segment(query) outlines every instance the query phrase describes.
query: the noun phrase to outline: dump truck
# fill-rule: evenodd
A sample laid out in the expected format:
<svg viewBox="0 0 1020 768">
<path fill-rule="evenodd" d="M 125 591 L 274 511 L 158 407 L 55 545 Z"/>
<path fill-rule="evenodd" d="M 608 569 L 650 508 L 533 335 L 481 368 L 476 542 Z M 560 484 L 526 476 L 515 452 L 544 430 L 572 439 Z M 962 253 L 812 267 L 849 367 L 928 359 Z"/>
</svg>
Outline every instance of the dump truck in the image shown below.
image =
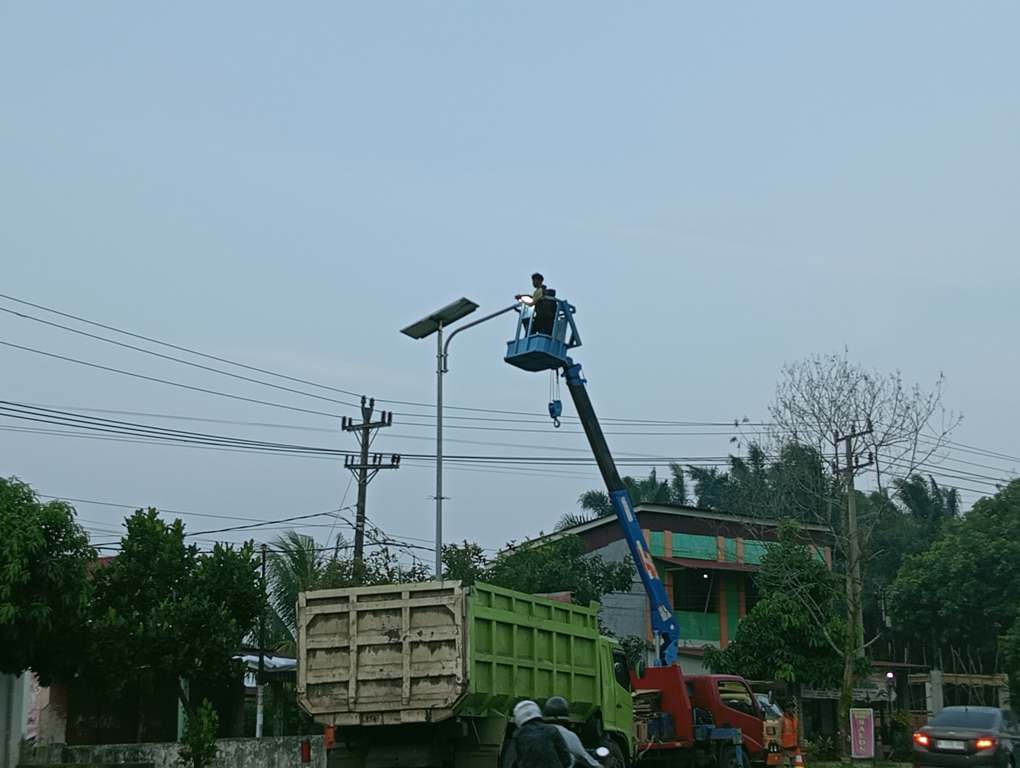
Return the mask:
<svg viewBox="0 0 1020 768">
<path fill-rule="evenodd" d="M 543 702 L 553 694 L 567 698 L 578 733 L 587 747 L 606 746 L 611 752 L 605 763 L 613 768 L 625 768 L 634 753 L 631 690 L 625 655 L 614 640 L 599 635 L 598 605 L 580 606 L 478 583 L 466 588 L 454 580 L 313 591 L 298 595 L 298 703 L 316 721 L 331 728 L 334 746 L 329 750 L 329 768 L 496 768 L 511 730 L 510 717 L 513 706 L 523 698 Z"/>
</svg>

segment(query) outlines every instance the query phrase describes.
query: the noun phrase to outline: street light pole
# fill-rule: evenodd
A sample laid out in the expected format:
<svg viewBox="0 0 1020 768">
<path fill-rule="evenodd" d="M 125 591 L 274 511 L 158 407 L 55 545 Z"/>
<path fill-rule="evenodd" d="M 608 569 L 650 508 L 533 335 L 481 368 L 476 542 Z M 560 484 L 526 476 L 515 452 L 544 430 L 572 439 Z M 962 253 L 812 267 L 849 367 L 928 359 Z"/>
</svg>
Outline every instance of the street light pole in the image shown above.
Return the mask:
<svg viewBox="0 0 1020 768">
<path fill-rule="evenodd" d="M 436 423 L 437 427 L 436 442 L 436 465 L 435 578 L 442 579 L 443 475 L 443 376 L 448 370 L 448 353 L 450 342 L 459 333 L 519 307 L 517 302 L 472 322 L 458 327 L 444 340 L 443 330 L 452 323 L 477 309 L 478 305 L 463 298 L 403 329 L 402 333 L 416 339 L 424 338 L 434 333 L 437 335 L 437 380 Z"/>
<path fill-rule="evenodd" d="M 443 377 L 445 366 L 443 339 L 443 323 L 439 320 L 437 331 L 437 407 L 436 417 L 437 421 L 436 446 L 436 509 L 435 532 L 435 574 L 437 579 L 442 577 L 442 550 L 443 494 Z"/>
</svg>

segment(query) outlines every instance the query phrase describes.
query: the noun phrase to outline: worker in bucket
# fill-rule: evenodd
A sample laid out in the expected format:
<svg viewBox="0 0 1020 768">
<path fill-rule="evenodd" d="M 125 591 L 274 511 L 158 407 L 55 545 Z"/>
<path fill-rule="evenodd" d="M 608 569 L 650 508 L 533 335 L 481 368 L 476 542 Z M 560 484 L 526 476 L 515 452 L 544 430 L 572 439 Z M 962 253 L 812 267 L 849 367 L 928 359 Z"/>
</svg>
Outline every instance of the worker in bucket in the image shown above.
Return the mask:
<svg viewBox="0 0 1020 768">
<path fill-rule="evenodd" d="M 565 698 L 558 696 L 548 698 L 543 708 L 543 714 L 546 722 L 553 725 L 560 733 L 574 761 L 574 765 L 580 768 L 587 766 L 591 768 L 600 768 L 601 764 L 589 752 L 583 745 L 578 735 L 568 727 L 569 719 L 569 705 Z"/>
<path fill-rule="evenodd" d="M 502 768 L 571 768 L 573 759 L 562 736 L 557 728 L 543 722 L 541 709 L 535 701 L 525 700 L 518 703 L 514 708 L 512 717 L 516 727 L 505 753 Z"/>
<path fill-rule="evenodd" d="M 533 293 L 529 296 L 524 294 L 518 294 L 514 297 L 518 302 L 526 298 L 526 302 L 523 308 L 523 322 L 525 334 L 530 334 L 533 317 L 539 302 L 545 295 L 546 288 L 544 284 L 544 278 L 542 274 L 536 272 L 532 276 Z"/>
<path fill-rule="evenodd" d="M 542 274 L 536 272 L 531 277 L 532 281 L 533 291 L 531 295 L 532 303 L 537 304 L 540 299 L 544 297 L 545 291 L 544 278 Z M 523 294 L 517 294 L 514 299 L 520 300 L 525 297 Z"/>
</svg>

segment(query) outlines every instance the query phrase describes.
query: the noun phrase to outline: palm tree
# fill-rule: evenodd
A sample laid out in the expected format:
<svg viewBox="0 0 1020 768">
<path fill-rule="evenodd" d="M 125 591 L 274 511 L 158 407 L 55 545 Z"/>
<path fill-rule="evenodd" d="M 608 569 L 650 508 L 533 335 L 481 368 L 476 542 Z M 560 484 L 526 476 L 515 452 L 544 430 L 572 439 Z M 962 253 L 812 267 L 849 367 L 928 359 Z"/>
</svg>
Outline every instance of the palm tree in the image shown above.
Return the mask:
<svg viewBox="0 0 1020 768">
<path fill-rule="evenodd" d="M 894 480 L 894 484 L 896 496 L 913 519 L 931 535 L 937 532 L 945 521 L 960 516 L 960 505 L 959 492 L 954 488 L 942 488 L 931 475 L 926 481 L 919 473 L 906 478 Z"/>
<path fill-rule="evenodd" d="M 677 464 L 670 464 L 671 480 L 658 480 L 655 467 L 651 471 L 647 479 L 639 480 L 626 475 L 622 480 L 636 506 L 643 503 L 658 504 L 687 504 L 686 480 L 683 468 Z M 564 514 L 556 524 L 556 530 L 562 530 L 614 514 L 608 494 L 600 490 L 589 490 L 579 496 L 578 502 L 582 512 Z"/>
<path fill-rule="evenodd" d="M 272 609 L 269 624 L 270 646 L 281 652 L 294 652 L 296 639 L 296 606 L 298 593 L 314 587 L 327 562 L 327 557 L 312 537 L 288 529 L 273 542 L 267 564 L 267 576 L 269 595 L 269 604 Z"/>
</svg>

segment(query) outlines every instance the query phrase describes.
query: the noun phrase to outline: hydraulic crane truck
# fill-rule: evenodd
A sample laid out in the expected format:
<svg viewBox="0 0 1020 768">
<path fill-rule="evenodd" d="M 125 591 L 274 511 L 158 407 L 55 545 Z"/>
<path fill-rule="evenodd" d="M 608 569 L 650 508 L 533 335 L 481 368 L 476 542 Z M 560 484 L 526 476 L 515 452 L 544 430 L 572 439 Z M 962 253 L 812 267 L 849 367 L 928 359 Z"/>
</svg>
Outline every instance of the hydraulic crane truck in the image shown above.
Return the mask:
<svg viewBox="0 0 1020 768">
<path fill-rule="evenodd" d="M 563 377 L 609 493 L 609 497 L 648 598 L 657 659 L 654 666 L 631 673 L 636 696 L 651 704 L 652 711 L 646 722 L 649 727 L 639 730 L 636 755 L 644 762 L 713 766 L 733 768 L 747 764 L 748 759 L 763 764 L 767 757 L 763 735 L 763 714 L 747 683 L 739 677 L 720 675 L 685 676 L 677 663 L 680 628 L 636 516 L 632 499 L 621 479 L 587 391 L 580 365 L 569 356 L 570 350 L 582 345 L 574 319 L 576 308 L 550 291 L 536 303 L 529 297 L 521 297 L 521 303 L 533 308 L 529 319 L 520 311 L 515 338 L 507 343 L 505 362 L 529 372 L 551 371 Z M 557 399 L 549 403 L 549 413 L 558 427 L 563 404 Z"/>
</svg>

